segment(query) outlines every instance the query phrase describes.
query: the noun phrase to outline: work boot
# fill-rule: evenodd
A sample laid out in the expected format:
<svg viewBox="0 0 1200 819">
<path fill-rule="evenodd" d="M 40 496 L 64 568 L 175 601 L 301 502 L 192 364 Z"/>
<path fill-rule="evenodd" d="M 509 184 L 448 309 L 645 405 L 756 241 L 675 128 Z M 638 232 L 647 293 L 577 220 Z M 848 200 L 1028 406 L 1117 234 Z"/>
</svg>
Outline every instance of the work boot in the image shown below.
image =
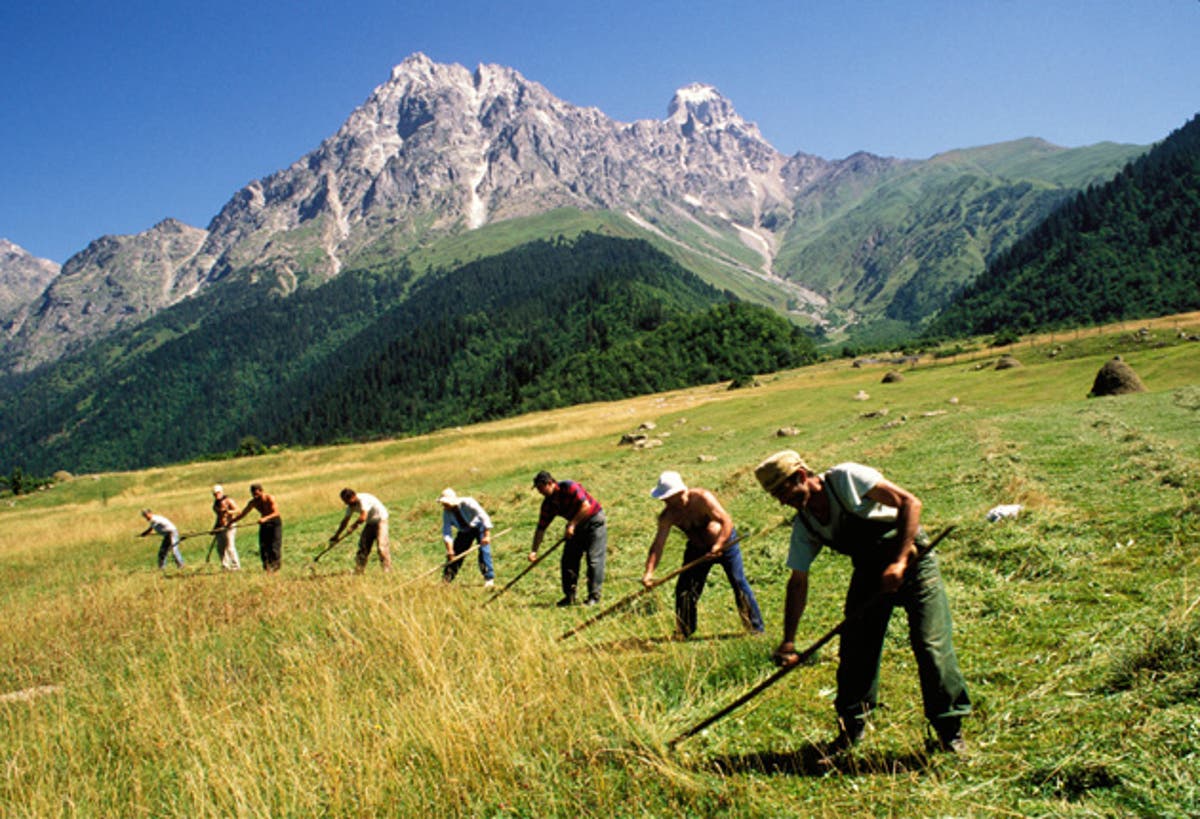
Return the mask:
<svg viewBox="0 0 1200 819">
<path fill-rule="evenodd" d="M 848 720 L 839 720 L 839 732 L 833 740 L 826 744 L 823 750 L 822 763 L 831 764 L 834 758 L 858 744 L 865 732 L 866 722 L 860 719 L 850 719 Z"/>
<path fill-rule="evenodd" d="M 589 607 L 599 605 L 601 599 L 596 595 L 592 595 L 585 601 L 584 605 Z"/>
<path fill-rule="evenodd" d="M 568 607 L 574 605 L 574 598 L 570 596 L 565 596 L 557 602 L 556 606 L 561 608 L 564 607 Z"/>
<path fill-rule="evenodd" d="M 930 737 L 927 741 L 927 749 L 931 752 L 941 751 L 961 756 L 966 754 L 968 749 L 962 734 L 960 721 L 956 719 L 944 723 L 935 727 L 936 738 Z"/>
</svg>

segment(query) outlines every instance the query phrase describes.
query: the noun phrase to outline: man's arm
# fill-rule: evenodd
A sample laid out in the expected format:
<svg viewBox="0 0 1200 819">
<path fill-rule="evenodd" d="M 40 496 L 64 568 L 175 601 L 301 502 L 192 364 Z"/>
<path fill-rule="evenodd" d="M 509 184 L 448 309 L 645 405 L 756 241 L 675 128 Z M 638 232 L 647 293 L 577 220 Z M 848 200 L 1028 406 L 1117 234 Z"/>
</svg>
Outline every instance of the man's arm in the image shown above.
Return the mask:
<svg viewBox="0 0 1200 819">
<path fill-rule="evenodd" d="M 910 492 L 883 478 L 879 483 L 865 494 L 866 498 L 897 509 L 897 547 L 882 575 L 881 589 L 885 594 L 897 591 L 902 584 L 910 561 L 917 553 L 915 538 L 918 530 L 922 505 L 920 500 Z"/>
<path fill-rule="evenodd" d="M 660 560 L 673 523 L 672 518 L 665 509 L 658 517 L 656 536 L 648 552 L 642 583 L 648 589 L 652 584 L 654 571 Z"/>
<path fill-rule="evenodd" d="M 573 537 L 577 526 L 592 515 L 594 508 L 593 504 L 585 499 L 583 499 L 577 512 L 569 521 L 565 529 L 565 536 L 569 538 Z"/>
<path fill-rule="evenodd" d="M 350 519 L 353 513 L 353 507 L 348 507 L 346 513 L 329 541 L 331 543 L 337 541 Z"/>
<path fill-rule="evenodd" d="M 785 597 L 783 640 L 774 653 L 773 658 L 778 665 L 785 666 L 794 664 L 797 659 L 794 642 L 796 630 L 807 605 L 808 587 L 808 571 L 792 570 L 787 586 Z"/>
<path fill-rule="evenodd" d="M 531 550 L 528 558 L 530 562 L 536 561 L 538 551 L 542 543 L 545 532 L 545 527 L 539 527 L 534 532 Z"/>
<path fill-rule="evenodd" d="M 722 506 L 713 493 L 707 490 L 701 490 L 699 494 L 703 500 L 709 515 L 712 519 L 720 524 L 720 531 L 710 550 L 710 557 L 717 558 L 724 550 L 732 533 L 733 527 L 732 518 Z"/>
</svg>

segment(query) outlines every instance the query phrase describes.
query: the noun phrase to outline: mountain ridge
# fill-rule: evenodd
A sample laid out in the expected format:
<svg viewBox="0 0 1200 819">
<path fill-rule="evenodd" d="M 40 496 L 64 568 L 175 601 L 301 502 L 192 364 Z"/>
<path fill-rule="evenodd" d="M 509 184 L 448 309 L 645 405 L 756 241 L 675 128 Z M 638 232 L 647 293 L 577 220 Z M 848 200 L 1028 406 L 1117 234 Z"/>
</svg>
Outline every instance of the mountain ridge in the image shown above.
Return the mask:
<svg viewBox="0 0 1200 819">
<path fill-rule="evenodd" d="M 892 231 L 910 230 L 887 213 L 860 211 L 854 225 L 807 250 L 829 222 L 843 220 L 897 174 L 950 169 L 972 152 L 920 161 L 881 157 L 861 152 L 833 161 L 799 152 L 787 157 L 771 146 L 714 86 L 698 82 L 676 90 L 663 118 L 621 123 L 595 108 L 572 106 L 510 67 L 482 63 L 472 71 L 458 64 L 438 64 L 419 52 L 403 60 L 329 138 L 287 167 L 247 184 L 233 195 L 204 229 L 188 227 L 187 242 L 166 249 L 159 226 L 129 237 L 104 237 L 63 266 L 72 283 L 92 276 L 97 282 L 57 287 L 14 328 L 0 356 L 0 368 L 25 371 L 209 287 L 234 283 L 266 288 L 282 295 L 322 283 L 373 258 L 404 258 L 418 246 L 495 224 L 563 208 L 614 212 L 643 232 L 700 257 L 720 285 L 818 323 L 844 323 L 889 310 L 886 301 L 915 276 L 916 269 L 900 267 L 895 281 L 864 300 L 856 283 L 865 276 L 892 278 L 895 261 L 878 255 L 869 220 L 887 216 Z M 983 250 L 955 250 L 946 274 L 955 286 L 980 272 Z M 1067 195 L 1081 184 L 1118 169 L 1125 156 L 1111 156 L 1071 180 L 1049 181 Z M 1003 217 L 1024 227 L 1043 216 L 1048 204 L 1016 198 L 1019 214 Z M 960 230 L 954 223 L 928 226 L 935 234 Z M 830 241 L 858 249 L 847 256 L 829 246 Z M 138 293 L 128 306 L 118 302 L 125 289 Z M 923 291 L 913 304 L 935 304 Z M 164 296 L 149 296 L 158 284 Z"/>
</svg>

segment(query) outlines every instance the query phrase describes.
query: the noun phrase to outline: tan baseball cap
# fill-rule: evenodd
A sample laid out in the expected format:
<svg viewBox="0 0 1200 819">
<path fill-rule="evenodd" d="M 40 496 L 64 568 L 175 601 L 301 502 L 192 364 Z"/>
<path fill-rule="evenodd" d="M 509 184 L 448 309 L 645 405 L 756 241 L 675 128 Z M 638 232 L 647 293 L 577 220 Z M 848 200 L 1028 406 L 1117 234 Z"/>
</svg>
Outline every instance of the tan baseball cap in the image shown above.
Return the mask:
<svg viewBox="0 0 1200 819">
<path fill-rule="evenodd" d="M 769 493 L 773 492 L 778 486 L 797 472 L 802 469 L 807 472 L 811 471 L 806 463 L 798 453 L 792 450 L 784 450 L 775 453 L 764 460 L 755 469 L 755 475 L 763 489 Z"/>
</svg>

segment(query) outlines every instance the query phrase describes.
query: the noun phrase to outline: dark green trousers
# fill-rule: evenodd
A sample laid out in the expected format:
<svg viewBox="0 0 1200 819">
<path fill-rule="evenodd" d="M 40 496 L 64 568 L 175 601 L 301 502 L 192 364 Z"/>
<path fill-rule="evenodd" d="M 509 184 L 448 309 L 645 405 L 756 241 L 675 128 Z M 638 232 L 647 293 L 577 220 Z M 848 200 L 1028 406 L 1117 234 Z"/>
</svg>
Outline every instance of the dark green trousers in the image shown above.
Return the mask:
<svg viewBox="0 0 1200 819">
<path fill-rule="evenodd" d="M 883 644 L 890 617 L 897 606 L 907 613 L 910 644 L 918 665 L 925 715 L 937 730 L 950 728 L 971 711 L 971 705 L 953 647 L 950 610 L 934 552 L 929 552 L 918 560 L 901 589 L 893 595 L 879 596 L 879 584 L 883 566 L 870 561 L 855 567 L 845 602 L 846 625 L 841 636 L 837 677 L 838 689 L 835 706 L 846 730 L 855 732 L 878 702 L 879 676 Z"/>
</svg>

